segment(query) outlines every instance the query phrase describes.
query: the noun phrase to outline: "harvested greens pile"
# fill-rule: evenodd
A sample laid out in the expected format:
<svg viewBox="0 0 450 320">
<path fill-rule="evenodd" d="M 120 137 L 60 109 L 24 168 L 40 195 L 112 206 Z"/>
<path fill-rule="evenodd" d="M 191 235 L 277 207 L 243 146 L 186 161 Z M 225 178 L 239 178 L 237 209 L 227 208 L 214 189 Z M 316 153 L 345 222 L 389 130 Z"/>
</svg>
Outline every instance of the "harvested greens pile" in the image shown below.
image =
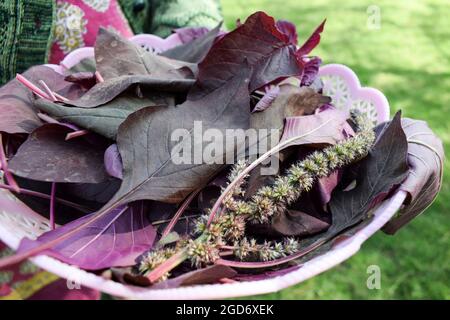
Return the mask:
<svg viewBox="0 0 450 320">
<path fill-rule="evenodd" d="M 50 218 L 51 229 L 35 240 L 23 239 L 16 255 L 0 259 L 0 268 L 41 253 L 124 283 L 164 288 L 185 285 L 264 279 L 299 268 L 302 262 L 327 250 L 343 236 L 353 233 L 371 218 L 372 208 L 401 188 L 410 194 L 400 214 L 385 229 L 391 233 L 424 210 L 434 199 L 441 185 L 443 155 L 442 144 L 424 122 L 401 118 L 399 113 L 389 122 L 377 126 L 356 110 L 347 113 L 334 108 L 330 98 L 322 95 L 322 84 L 316 75 L 322 60 L 309 54 L 318 45 L 324 22 L 319 26 L 302 46 L 298 46 L 295 26 L 285 21 L 276 21 L 260 11 L 228 33 L 215 29 L 177 29 L 184 44 L 159 54 L 149 52 L 112 32 L 100 30 L 95 48 L 95 59 L 85 59 L 62 75 L 45 66 L 33 67 L 0 89 L 0 160 L 4 181 L 0 187 L 9 190 L 36 212 Z M 231 133 L 251 130 L 257 133 L 253 138 L 235 139 Z M 196 136 L 199 125 L 202 133 Z"/>
</svg>

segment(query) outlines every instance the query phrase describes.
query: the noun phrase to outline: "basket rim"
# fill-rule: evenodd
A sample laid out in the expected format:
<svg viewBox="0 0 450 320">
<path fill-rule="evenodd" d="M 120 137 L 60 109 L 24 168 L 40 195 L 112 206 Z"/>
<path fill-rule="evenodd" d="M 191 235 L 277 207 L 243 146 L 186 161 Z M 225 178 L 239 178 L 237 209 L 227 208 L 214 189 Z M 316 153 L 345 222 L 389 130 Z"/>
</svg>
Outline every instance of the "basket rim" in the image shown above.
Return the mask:
<svg viewBox="0 0 450 320">
<path fill-rule="evenodd" d="M 329 251 L 310 260 L 297 269 L 286 274 L 263 280 L 247 281 L 225 284 L 209 284 L 166 289 L 152 289 L 123 284 L 94 274 L 45 255 L 36 256 L 30 259 L 36 265 L 69 281 L 116 296 L 126 299 L 150 299 L 154 300 L 185 299 L 220 299 L 262 294 L 275 292 L 301 282 L 321 273 L 339 264 L 358 252 L 362 244 L 389 221 L 401 207 L 408 194 L 404 191 L 400 190 L 389 199 L 382 202 L 374 211 L 372 221 L 352 236 L 335 246 Z M 17 240 L 0 223 L 0 239 L 15 250 L 18 244 Z"/>
<path fill-rule="evenodd" d="M 308 261 L 299 268 L 286 274 L 263 280 L 245 281 L 235 283 L 200 285 L 166 289 L 157 289 L 145 288 L 124 284 L 110 280 L 44 255 L 37 256 L 30 259 L 36 265 L 63 278 L 79 283 L 84 286 L 127 299 L 215 299 L 237 297 L 268 293 L 277 291 L 301 282 L 336 266 L 356 253 L 367 239 L 384 226 L 395 214 L 404 202 L 407 194 L 403 191 L 398 191 L 395 195 L 381 203 L 374 211 L 372 221 L 346 240 L 334 246 L 331 250 Z M 319 76 L 334 75 L 341 76 L 347 84 L 352 96 L 371 101 L 375 104 L 378 114 L 378 123 L 389 120 L 389 104 L 383 93 L 376 89 L 367 87 L 362 87 L 356 74 L 349 67 L 339 64 L 328 64 L 319 68 Z M 166 49 L 180 44 L 181 40 L 175 35 L 163 39 L 153 35 L 136 35 L 131 40 L 139 44 L 160 46 Z M 60 65 L 46 65 L 58 72 L 63 72 L 78 60 L 93 54 L 93 47 L 88 47 L 75 50 L 64 59 Z M 4 225 L 0 224 L 0 239 L 13 249 L 17 249 L 20 239 L 6 229 Z"/>
</svg>

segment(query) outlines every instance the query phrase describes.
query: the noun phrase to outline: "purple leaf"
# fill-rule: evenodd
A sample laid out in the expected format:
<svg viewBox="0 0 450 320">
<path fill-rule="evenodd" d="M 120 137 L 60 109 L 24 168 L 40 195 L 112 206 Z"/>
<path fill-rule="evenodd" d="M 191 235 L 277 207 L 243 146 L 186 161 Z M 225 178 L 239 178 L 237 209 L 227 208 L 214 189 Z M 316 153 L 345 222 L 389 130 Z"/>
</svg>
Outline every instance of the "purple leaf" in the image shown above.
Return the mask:
<svg viewBox="0 0 450 320">
<path fill-rule="evenodd" d="M 331 199 L 331 195 L 333 191 L 339 182 L 341 173 L 339 172 L 341 171 L 335 171 L 327 177 L 322 178 L 318 180 L 317 184 L 318 192 L 320 199 L 320 201 L 322 205 L 326 205 Z"/>
<path fill-rule="evenodd" d="M 442 141 L 432 131 L 424 121 L 420 121 L 407 118 L 402 118 L 402 126 L 408 141 L 408 158 L 409 172 L 407 177 L 400 187 L 400 189 L 408 192 L 410 196 L 406 204 L 395 218 L 388 223 L 383 230 L 389 234 L 393 234 L 403 226 L 425 210 L 433 201 L 436 197 L 441 187 L 442 183 L 444 152 Z"/>
<path fill-rule="evenodd" d="M 288 38 L 290 43 L 292 43 L 296 45 L 298 44 L 298 36 L 297 32 L 296 27 L 293 23 L 285 20 L 278 20 L 276 23 L 276 27 L 277 27 L 279 31 L 286 35 Z"/>
<path fill-rule="evenodd" d="M 275 85 L 276 86 L 272 86 L 269 88 L 261 99 L 256 105 L 252 112 L 258 112 L 263 111 L 270 107 L 272 103 L 277 97 L 280 92 L 280 87 Z"/>
<path fill-rule="evenodd" d="M 30 133 L 42 124 L 41 120 L 37 116 L 36 110 L 33 104 L 33 93 L 16 79 L 13 79 L 2 87 L 0 89 L 0 131 L 6 132 L 11 134 L 18 133 Z M 80 95 L 82 91 L 78 85 L 64 81 L 64 77 L 46 66 L 35 66 L 22 74 L 25 78 L 37 85 L 39 80 L 43 80 L 53 91 L 57 91 L 65 96 L 76 96 Z"/>
<path fill-rule="evenodd" d="M 107 179 L 107 175 L 104 166 L 103 158 L 104 152 L 102 148 L 91 144 L 82 137 L 66 141 L 66 135 L 74 130 L 65 125 L 57 124 L 45 124 L 31 133 L 29 137 L 19 148 L 15 156 L 10 160 L 9 165 L 10 171 L 19 176 L 35 180 L 52 182 L 95 183 L 101 182 Z"/>
<path fill-rule="evenodd" d="M 121 206 L 112 210 L 98 220 L 52 248 L 46 250 L 42 253 L 87 270 L 98 270 L 106 268 L 130 266 L 135 264 L 135 259 L 141 254 L 152 247 L 157 233 L 147 218 L 144 202 L 140 201 L 126 206 Z M 18 253 L 25 252 L 35 247 L 52 240 L 84 223 L 90 219 L 95 213 L 81 218 L 54 230 L 43 234 L 37 240 L 33 241 L 26 238 L 21 242 Z"/>
<path fill-rule="evenodd" d="M 400 113 L 399 111 L 390 123 L 383 128 L 369 154 L 358 166 L 356 174 L 356 187 L 349 191 L 341 190 L 335 191 L 329 204 L 332 215 L 332 225 L 326 233 L 326 237 L 331 238 L 347 228 L 356 224 L 366 217 L 370 209 L 386 197 L 392 188 L 400 184 L 406 177 L 408 173 L 407 154 L 407 142 L 405 134 L 401 126 Z"/>
<path fill-rule="evenodd" d="M 313 144 L 334 144 L 346 138 L 344 129 L 347 123 L 347 113 L 333 109 L 329 109 L 313 115 L 302 116 L 298 117 L 289 117 L 287 118 L 281 142 L 297 137 L 301 137 L 288 145 Z"/>
<path fill-rule="evenodd" d="M 249 85 L 250 92 L 283 77 L 301 75 L 302 68 L 295 53 L 296 49 L 295 45 L 291 43 L 286 35 L 279 31 L 273 18 L 262 12 L 257 12 L 249 17 L 244 24 L 224 36 L 214 44 L 206 57 L 199 65 L 199 72 L 197 81 L 189 94 L 189 99 L 198 99 L 220 87 L 229 79 L 240 73 L 242 68 L 246 61 L 252 69 L 252 73 Z"/>
<path fill-rule="evenodd" d="M 280 234 L 284 236 L 297 236 L 302 237 L 315 234 L 322 231 L 326 230 L 329 226 L 329 224 L 313 216 L 301 211 L 295 210 L 288 210 L 285 214 L 279 215 L 274 218 L 271 224 L 273 230 Z"/>
<path fill-rule="evenodd" d="M 107 148 L 105 152 L 104 157 L 105 168 L 108 174 L 113 177 L 120 179 L 122 179 L 123 175 L 123 169 L 122 160 L 118 149 L 117 144 L 113 144 Z"/>
<path fill-rule="evenodd" d="M 309 86 L 313 84 L 316 79 L 317 75 L 319 71 L 319 68 L 322 62 L 322 60 L 318 57 L 314 57 L 310 58 L 306 58 L 302 76 L 301 77 L 301 86 Z"/>
<path fill-rule="evenodd" d="M 321 39 L 321 33 L 323 32 L 326 19 L 316 28 L 316 29 L 313 33 L 306 41 L 297 51 L 298 56 L 302 57 L 303 56 L 308 55 L 319 43 Z"/>
<path fill-rule="evenodd" d="M 181 40 L 183 44 L 189 43 L 203 36 L 209 32 L 209 29 L 205 27 L 186 27 L 182 28 L 178 28 L 173 31 L 178 35 Z"/>
<path fill-rule="evenodd" d="M 168 58 L 148 52 L 144 49 L 119 35 L 119 34 L 100 28 L 96 41 L 95 50 L 96 67 L 101 76 L 106 80 L 126 75 L 145 75 L 159 78 L 186 79 L 186 74 L 179 69 L 187 67 L 195 73 L 197 66 L 193 64 Z"/>
<path fill-rule="evenodd" d="M 213 44 L 216 40 L 218 35 L 220 32 L 221 23 L 213 29 L 204 35 L 188 43 L 173 48 L 161 53 L 161 57 L 162 56 L 169 58 L 188 62 L 193 63 L 200 63 L 205 57 L 208 53 Z"/>
</svg>

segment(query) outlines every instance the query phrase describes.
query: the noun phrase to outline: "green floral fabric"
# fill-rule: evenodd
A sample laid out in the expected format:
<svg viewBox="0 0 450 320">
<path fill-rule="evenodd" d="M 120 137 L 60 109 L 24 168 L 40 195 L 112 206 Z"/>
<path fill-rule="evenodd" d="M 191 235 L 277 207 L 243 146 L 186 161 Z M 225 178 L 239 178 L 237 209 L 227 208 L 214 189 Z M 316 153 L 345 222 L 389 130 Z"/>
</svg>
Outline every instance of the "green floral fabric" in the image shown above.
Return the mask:
<svg viewBox="0 0 450 320">
<path fill-rule="evenodd" d="M 55 18 L 55 10 L 56 6 L 54 0 L 0 0 L 0 85 L 7 83 L 17 72 L 22 72 L 34 65 L 46 63 L 48 58 Z M 168 36 L 174 28 L 197 26 L 214 27 L 222 20 L 219 0 L 118 0 L 124 13 L 135 33 L 152 33 L 164 37 Z"/>
</svg>

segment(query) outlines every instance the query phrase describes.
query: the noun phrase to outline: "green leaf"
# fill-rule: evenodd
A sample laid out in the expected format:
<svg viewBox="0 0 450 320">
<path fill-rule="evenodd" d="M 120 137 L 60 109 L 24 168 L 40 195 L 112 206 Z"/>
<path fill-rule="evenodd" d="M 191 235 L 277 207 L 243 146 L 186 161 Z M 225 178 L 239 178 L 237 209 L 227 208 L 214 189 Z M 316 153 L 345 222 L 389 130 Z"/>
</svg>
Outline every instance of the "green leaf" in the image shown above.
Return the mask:
<svg viewBox="0 0 450 320">
<path fill-rule="evenodd" d="M 110 101 L 100 107 L 94 108 L 82 108 L 66 106 L 61 104 L 54 103 L 43 99 L 36 99 L 35 106 L 42 111 L 50 115 L 59 121 L 67 122 L 75 124 L 81 127 L 92 131 L 111 139 L 115 139 L 120 124 L 132 113 L 145 107 L 154 106 L 160 106 L 169 102 L 164 100 L 156 101 L 151 99 L 123 96 Z"/>
</svg>

